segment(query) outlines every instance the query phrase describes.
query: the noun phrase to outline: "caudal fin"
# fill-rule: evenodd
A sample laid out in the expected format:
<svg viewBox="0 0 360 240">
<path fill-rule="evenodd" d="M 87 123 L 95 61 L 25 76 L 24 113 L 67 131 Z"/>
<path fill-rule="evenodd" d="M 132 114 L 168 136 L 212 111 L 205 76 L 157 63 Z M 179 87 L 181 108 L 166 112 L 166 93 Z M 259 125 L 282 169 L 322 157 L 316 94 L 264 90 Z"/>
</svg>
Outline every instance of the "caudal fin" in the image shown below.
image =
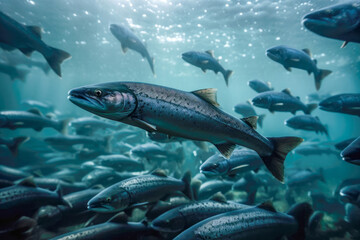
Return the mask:
<svg viewBox="0 0 360 240">
<path fill-rule="evenodd" d="M 307 104 L 306 106 L 306 110 L 303 112 L 306 114 L 311 114 L 313 110 L 314 111 L 317 107 L 318 105 L 315 103 L 310 103 L 312 104 Z"/>
<path fill-rule="evenodd" d="M 264 157 L 262 157 L 264 163 L 268 169 L 272 174 L 275 178 L 282 182 L 284 182 L 284 162 L 287 155 L 290 151 L 291 151 L 301 143 L 303 142 L 303 139 L 298 137 L 280 137 L 276 138 L 267 138 L 271 141 L 273 145 L 273 151 L 272 155 Z"/>
<path fill-rule="evenodd" d="M 187 171 L 183 176 L 181 180 L 184 182 L 185 186 L 184 191 L 183 189 L 183 193 L 191 200 L 194 200 L 193 190 L 191 184 L 191 172 L 189 171 Z"/>
<path fill-rule="evenodd" d="M 55 73 L 60 77 L 61 77 L 61 65 L 64 60 L 71 58 L 71 55 L 68 53 L 62 50 L 50 47 L 49 47 L 51 51 L 50 50 L 50 54 L 46 55 L 44 55 L 48 63 Z"/>
<path fill-rule="evenodd" d="M 58 125 L 56 129 L 57 131 L 63 133 L 61 134 L 66 135 L 68 131 L 68 125 L 71 119 L 66 119 L 61 121 L 60 122 L 59 120 Z"/>
<path fill-rule="evenodd" d="M 226 70 L 224 74 L 223 72 L 223 74 L 226 84 L 227 87 L 228 85 L 229 79 L 233 73 L 234 72 L 230 70 Z"/>
<path fill-rule="evenodd" d="M 20 146 L 22 144 L 28 140 L 29 140 L 29 137 L 16 137 L 15 139 L 14 137 L 13 143 L 12 145 L 8 147 L 10 151 L 11 151 L 14 156 L 17 156 L 18 150 L 18 149 Z"/>
<path fill-rule="evenodd" d="M 300 203 L 291 207 L 287 213 L 289 215 L 293 216 L 296 221 L 297 221 L 298 225 L 298 229 L 296 233 L 289 237 L 287 238 L 290 240 L 302 240 L 306 238 L 306 233 L 305 231 L 308 225 L 309 219 L 313 212 L 313 210 L 310 204 L 308 203 Z"/>
<path fill-rule="evenodd" d="M 331 70 L 319 69 L 318 73 L 316 74 L 314 74 L 315 82 L 316 91 L 317 90 L 319 90 L 321 86 L 322 80 L 326 77 L 332 73 L 332 71 Z"/>
<path fill-rule="evenodd" d="M 155 61 L 153 57 L 148 57 L 147 59 L 150 66 L 152 72 L 155 77 L 156 75 L 154 69 L 154 61 Z"/>
<path fill-rule="evenodd" d="M 263 121 L 266 116 L 265 114 L 262 114 L 258 116 L 258 123 L 261 128 L 263 127 Z"/>
</svg>

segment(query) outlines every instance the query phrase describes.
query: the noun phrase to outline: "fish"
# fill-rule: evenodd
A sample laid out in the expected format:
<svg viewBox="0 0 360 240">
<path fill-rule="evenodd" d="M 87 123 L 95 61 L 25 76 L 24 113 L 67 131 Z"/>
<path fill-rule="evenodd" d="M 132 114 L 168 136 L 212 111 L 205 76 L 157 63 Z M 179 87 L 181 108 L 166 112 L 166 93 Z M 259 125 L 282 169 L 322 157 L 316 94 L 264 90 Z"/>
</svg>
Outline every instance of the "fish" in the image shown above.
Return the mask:
<svg viewBox="0 0 360 240">
<path fill-rule="evenodd" d="M 12 182 L 18 180 L 27 178 L 31 176 L 31 174 L 29 173 L 16 168 L 9 167 L 4 165 L 0 165 L 0 179 L 3 180 L 11 181 Z"/>
<path fill-rule="evenodd" d="M 121 127 L 116 124 L 104 121 L 100 119 L 93 117 L 81 117 L 83 118 L 78 118 L 73 120 L 69 123 L 70 127 L 74 128 L 77 135 L 85 135 L 89 136 L 94 134 L 95 131 L 100 130 L 104 130 L 109 129 L 113 130 L 117 130 Z"/>
<path fill-rule="evenodd" d="M 191 177 L 188 171 L 181 180 L 169 177 L 162 171 L 156 170 L 150 174 L 142 175 L 127 179 L 119 182 L 103 190 L 88 202 L 88 209 L 97 212 L 116 212 L 124 210 L 134 206 L 140 206 L 138 205 L 154 202 L 171 193 L 178 191 L 182 191 L 191 199 L 193 199 L 190 185 Z"/>
<path fill-rule="evenodd" d="M 110 31 L 121 44 L 121 46 L 123 53 L 126 53 L 128 49 L 131 49 L 139 53 L 144 58 L 147 60 L 150 66 L 152 72 L 155 77 L 154 62 L 154 58 L 150 56 L 150 55 L 147 49 L 140 39 L 135 35 L 133 31 L 124 25 L 115 24 L 111 24 L 110 27 Z"/>
<path fill-rule="evenodd" d="M 314 11 L 310 13 L 305 15 L 302 20 L 303 26 L 310 31 L 321 36 L 333 39 L 344 41 L 341 47 L 342 49 L 350 42 L 360 43 L 360 35 L 359 37 L 360 29 L 360 3 L 357 1 L 350 1 L 350 2 L 338 4 Z"/>
<path fill-rule="evenodd" d="M 65 134 L 67 131 L 68 119 L 59 121 L 57 120 L 53 120 L 47 117 L 42 115 L 40 111 L 36 109 L 31 109 L 27 111 L 0 111 L 0 128 L 7 128 L 13 130 L 20 128 L 31 128 L 36 131 L 40 131 L 44 128 L 52 128 L 59 132 Z"/>
<path fill-rule="evenodd" d="M 344 161 L 351 163 L 351 164 L 360 165 L 360 137 L 359 137 L 356 139 L 345 148 L 340 154 L 340 155 Z"/>
<path fill-rule="evenodd" d="M 321 226 L 321 222 L 325 214 L 323 213 L 325 212 L 318 211 L 314 211 L 309 220 L 308 227 L 309 233 L 313 235 L 316 234 L 319 230 Z"/>
<path fill-rule="evenodd" d="M 111 144 L 112 136 L 107 136 L 103 138 L 96 137 L 92 137 L 77 135 L 58 135 L 56 136 L 48 137 L 44 139 L 45 142 L 54 148 L 62 150 L 73 149 L 73 146 L 78 145 L 82 145 L 83 147 L 92 148 L 100 148 L 104 149 L 108 152 L 111 152 Z"/>
<path fill-rule="evenodd" d="M 345 205 L 346 215 L 344 216 L 344 220 L 348 223 L 354 228 L 357 229 L 360 225 L 360 209 L 358 206 L 348 203 Z"/>
<path fill-rule="evenodd" d="M 28 70 L 23 69 L 12 66 L 2 62 L 0 62 L 0 73 L 7 75 L 11 80 L 19 79 L 20 81 L 24 82 L 26 79 L 26 77 L 29 72 Z"/>
<path fill-rule="evenodd" d="M 55 112 L 55 109 L 53 105 L 45 102 L 35 100 L 31 100 L 25 100 L 21 102 L 21 104 L 30 109 L 39 109 L 41 112 L 46 113 Z"/>
<path fill-rule="evenodd" d="M 14 156 L 17 156 L 18 150 L 20 146 L 24 143 L 29 140 L 29 137 L 21 136 L 17 137 L 11 138 L 4 138 L 0 137 L 0 145 L 5 145 L 11 152 Z"/>
<path fill-rule="evenodd" d="M 325 180 L 322 167 L 317 171 L 319 172 L 315 172 L 309 169 L 307 169 L 297 172 L 289 177 L 287 183 L 288 186 L 293 188 L 294 187 L 302 187 L 308 184 L 311 184 L 318 180 L 324 182 L 325 184 Z"/>
<path fill-rule="evenodd" d="M 300 50 L 280 45 L 281 46 L 276 46 L 266 50 L 266 55 L 272 60 L 279 63 L 284 66 L 287 71 L 291 71 L 291 68 L 296 68 L 301 69 L 307 71 L 309 75 L 313 72 L 314 76 L 316 90 L 319 90 L 323 79 L 332 73 L 332 71 L 323 69 L 319 69 L 317 66 L 317 60 L 312 58 L 311 53 L 309 49 L 304 49 Z"/>
<path fill-rule="evenodd" d="M 313 131 L 317 133 L 323 133 L 327 136 L 329 136 L 327 126 L 323 125 L 320 120 L 319 117 L 315 116 L 305 115 L 297 115 L 299 116 L 294 116 L 286 120 L 285 120 L 284 124 L 287 126 L 296 130 L 300 130 Z"/>
<path fill-rule="evenodd" d="M 61 189 L 58 185 L 57 189 L 53 192 L 42 188 L 37 187 L 30 177 L 22 180 L 17 184 L 13 186 L 2 188 L 0 190 L 0 220 L 7 220 L 19 216 L 17 217 L 33 214 L 39 208 L 44 205 L 66 205 L 70 206 L 69 203 L 64 200 L 62 196 Z"/>
<path fill-rule="evenodd" d="M 319 103 L 319 108 L 322 110 L 330 112 L 334 112 L 352 115 L 359 116 L 360 118 L 360 94 L 356 93 L 352 94 L 348 94 L 340 94 L 332 96 L 326 99 L 325 99 Z"/>
<path fill-rule="evenodd" d="M 319 102 L 323 100 L 332 96 L 334 94 L 328 93 L 322 93 L 316 92 L 314 93 L 308 94 L 306 97 L 307 101 L 310 102 Z"/>
<path fill-rule="evenodd" d="M 68 98 L 74 104 L 97 115 L 141 128 L 151 132 L 159 132 L 174 136 L 200 141 L 212 142 L 222 154 L 228 158 L 237 145 L 240 145 L 255 150 L 263 160 L 270 172 L 279 180 L 283 181 L 284 170 L 283 166 L 287 153 L 299 145 L 304 139 L 296 137 L 265 138 L 254 130 L 257 117 L 252 117 L 240 120 L 229 115 L 219 109 L 214 89 L 205 89 L 192 92 L 188 92 L 150 84 L 129 82 L 113 82 L 77 88 L 69 91 Z"/>
<path fill-rule="evenodd" d="M 311 206 L 307 203 L 300 204 L 295 206 L 289 210 L 288 214 L 276 212 L 272 204 L 265 203 L 256 207 L 247 208 L 224 213 L 206 219 L 196 224 L 179 234 L 174 240 L 183 240 L 204 239 L 213 240 L 217 239 L 221 240 L 234 239 L 266 239 L 273 240 L 280 239 L 285 236 L 292 236 L 297 239 L 305 239 L 305 229 L 312 212 Z"/>
<path fill-rule="evenodd" d="M 203 52 L 190 51 L 182 54 L 182 59 L 188 63 L 197 67 L 201 68 L 201 69 L 205 74 L 206 70 L 213 70 L 216 74 L 220 72 L 222 73 L 225 80 L 226 86 L 228 86 L 229 80 L 234 71 L 230 70 L 226 70 L 222 67 L 217 59 L 215 59 L 214 53 L 211 49 L 207 51 Z"/>
<path fill-rule="evenodd" d="M 309 145 L 304 145 L 297 148 L 293 151 L 293 154 L 297 154 L 305 156 L 316 155 L 333 155 L 331 154 L 338 156 L 339 152 L 330 147 L 319 146 L 318 144 L 307 144 Z"/>
<path fill-rule="evenodd" d="M 92 161 L 88 161 L 82 164 L 82 168 L 87 168 L 108 167 L 118 171 L 141 171 L 145 170 L 144 167 L 143 163 L 140 162 L 132 159 L 124 155 L 118 154 L 113 154 L 111 155 L 102 155 L 98 157 L 94 160 Z"/>
<path fill-rule="evenodd" d="M 261 177 L 256 174 L 250 172 L 245 174 L 244 175 L 244 176 L 233 184 L 232 189 L 236 191 L 243 191 L 247 193 L 247 197 L 244 203 L 247 204 L 253 205 L 255 202 L 257 192 L 260 187 L 263 186 L 267 189 L 267 184 Z"/>
<path fill-rule="evenodd" d="M 197 223 L 210 217 L 227 212 L 242 209 L 250 208 L 251 206 L 229 201 L 226 201 L 225 196 L 220 193 L 217 193 L 208 200 L 199 201 L 186 204 L 180 206 L 172 209 L 164 213 L 153 220 L 151 224 L 152 228 L 160 232 L 179 233 L 187 229 Z"/>
<path fill-rule="evenodd" d="M 156 144 L 152 143 L 147 143 L 139 145 L 138 145 L 130 149 L 130 154 L 134 156 L 147 159 L 150 163 L 152 161 L 161 160 L 174 161 L 179 163 L 183 162 L 184 158 L 184 151 L 182 147 L 179 148 L 174 151 L 164 149 L 160 146 Z"/>
<path fill-rule="evenodd" d="M 273 91 L 274 89 L 271 84 L 270 82 L 263 82 L 265 81 L 254 79 L 256 80 L 251 80 L 247 82 L 248 86 L 258 93 L 260 93 L 268 91 Z"/>
<path fill-rule="evenodd" d="M 261 93 L 254 98 L 252 100 L 253 105 L 257 107 L 268 109 L 272 114 L 276 111 L 281 112 L 290 112 L 295 115 L 297 111 L 302 111 L 306 114 L 311 114 L 311 112 L 317 108 L 317 104 L 313 103 L 309 104 L 305 104 L 301 101 L 299 97 L 293 96 L 289 89 L 285 89 L 280 92 L 273 92 L 273 91 Z"/>
<path fill-rule="evenodd" d="M 258 123 L 260 127 L 263 127 L 263 122 L 266 115 L 264 114 L 262 114 L 258 115 L 255 110 L 252 106 L 252 104 L 250 100 L 249 100 L 245 102 L 247 103 L 240 103 L 234 106 L 234 111 L 239 114 L 240 114 L 245 118 L 253 116 L 258 116 Z"/>
<path fill-rule="evenodd" d="M 340 190 L 339 194 L 340 196 L 340 200 L 344 203 L 350 203 L 358 206 L 359 208 L 360 206 L 360 184 L 355 184 L 357 185 L 352 185 L 346 186 L 341 189 Z"/>
<path fill-rule="evenodd" d="M 127 217 L 121 213 L 116 215 L 107 221 L 107 222 L 83 228 L 67 233 L 58 236 L 50 239 L 51 240 L 82 240 L 86 239 L 101 240 L 105 239 L 110 240 L 122 239 L 123 240 L 131 240 L 150 239 L 157 240 L 161 239 L 157 232 L 151 228 L 145 223 L 127 222 Z"/>
<path fill-rule="evenodd" d="M 49 65 L 45 62 L 38 61 L 30 59 L 23 55 L 22 56 L 20 52 L 14 52 L 2 51 L 0 54 L 0 59 L 1 59 L 6 63 L 12 66 L 24 65 L 29 68 L 31 68 L 36 67 L 40 69 L 41 69 L 47 76 L 50 70 L 50 69 Z"/>
<path fill-rule="evenodd" d="M 33 51 L 37 51 L 43 55 L 49 65 L 56 74 L 61 78 L 61 63 L 65 60 L 72 58 L 70 54 L 62 50 L 54 48 L 48 45 L 42 41 L 41 36 L 42 29 L 37 26 L 30 26 L 24 25 L 11 18 L 2 12 L 0 12 L 0 39 L 1 47 L 5 50 L 10 50 L 17 49 L 21 51 L 24 55 L 29 56 L 31 55 Z"/>
<path fill-rule="evenodd" d="M 312 191 L 308 191 L 308 195 L 311 199 L 313 204 L 313 208 L 316 210 L 324 212 L 328 212 L 330 208 L 332 213 L 340 216 L 344 216 L 345 212 L 344 210 L 344 206 L 340 203 L 338 199 L 332 196 L 326 196 L 323 194 L 318 192 Z"/>
<path fill-rule="evenodd" d="M 201 184 L 198 195 L 199 195 L 199 199 L 207 199 L 209 198 L 218 192 L 220 192 L 223 194 L 225 194 L 232 189 L 234 182 L 225 180 L 211 180 Z"/>
<path fill-rule="evenodd" d="M 216 154 L 207 159 L 200 167 L 200 172 L 209 177 L 221 176 L 226 175 L 233 176 L 253 170 L 256 171 L 263 165 L 262 161 L 258 154 L 255 151 L 243 148 L 245 149 L 235 149 L 233 153 L 229 159 L 224 158 L 221 154 Z"/>
</svg>

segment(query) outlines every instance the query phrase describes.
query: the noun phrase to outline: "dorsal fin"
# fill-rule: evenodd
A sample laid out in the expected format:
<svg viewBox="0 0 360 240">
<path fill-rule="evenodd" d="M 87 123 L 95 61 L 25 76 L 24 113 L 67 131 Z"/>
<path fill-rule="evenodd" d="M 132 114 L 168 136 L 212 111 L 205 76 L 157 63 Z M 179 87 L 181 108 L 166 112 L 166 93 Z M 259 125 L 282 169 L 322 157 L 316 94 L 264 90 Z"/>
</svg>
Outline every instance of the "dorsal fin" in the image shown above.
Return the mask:
<svg viewBox="0 0 360 240">
<path fill-rule="evenodd" d="M 291 96 L 292 96 L 290 89 L 286 88 L 287 89 L 282 90 L 282 92 L 287 94 Z"/>
<path fill-rule="evenodd" d="M 259 208 L 273 212 L 277 212 L 272 203 L 269 199 L 268 201 L 264 202 L 257 206 Z"/>
<path fill-rule="evenodd" d="M 107 222 L 122 223 L 123 223 L 123 224 L 128 222 L 128 216 L 123 212 L 121 212 L 117 214 L 108 220 Z"/>
<path fill-rule="evenodd" d="M 222 203 L 227 203 L 226 198 L 221 192 L 218 192 L 214 194 L 210 199 L 210 200 Z"/>
<path fill-rule="evenodd" d="M 36 108 L 32 108 L 34 109 L 30 109 L 26 111 L 37 115 L 42 116 L 42 114 L 40 110 Z"/>
<path fill-rule="evenodd" d="M 29 187 L 35 187 L 36 189 L 36 183 L 35 185 L 34 178 L 31 176 L 23 179 L 19 182 L 16 184 L 19 185 Z"/>
<path fill-rule="evenodd" d="M 251 116 L 249 117 L 240 119 L 243 121 L 249 126 L 254 129 L 258 128 L 257 127 L 257 124 L 258 116 Z"/>
<path fill-rule="evenodd" d="M 41 37 L 42 32 L 42 28 L 38 26 L 27 26 L 25 27 L 41 39 L 42 35 Z"/>
<path fill-rule="evenodd" d="M 154 170 L 151 174 L 156 176 L 163 177 L 167 177 L 167 175 L 164 170 L 160 169 L 155 169 L 157 170 Z"/>
<path fill-rule="evenodd" d="M 194 91 L 192 91 L 192 93 L 209 103 L 213 105 L 214 106 L 218 107 L 220 106 L 218 102 L 217 101 L 217 89 L 213 88 L 209 88 L 205 89 L 202 89 Z"/>
<path fill-rule="evenodd" d="M 310 50 L 306 48 L 301 50 L 306 53 L 311 59 L 312 57 L 312 55 Z"/>
<path fill-rule="evenodd" d="M 212 57 L 215 58 L 214 51 L 212 50 L 208 50 L 204 52 L 208 54 Z"/>
</svg>

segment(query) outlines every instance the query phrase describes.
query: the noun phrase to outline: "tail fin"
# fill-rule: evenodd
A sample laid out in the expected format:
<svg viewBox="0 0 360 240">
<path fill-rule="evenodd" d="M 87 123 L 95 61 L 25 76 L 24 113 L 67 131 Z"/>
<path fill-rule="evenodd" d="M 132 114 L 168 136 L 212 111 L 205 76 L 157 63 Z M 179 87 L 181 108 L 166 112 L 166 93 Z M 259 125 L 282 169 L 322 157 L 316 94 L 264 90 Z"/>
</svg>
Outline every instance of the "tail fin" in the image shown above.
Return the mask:
<svg viewBox="0 0 360 240">
<path fill-rule="evenodd" d="M 153 57 L 148 57 L 147 59 L 150 66 L 152 72 L 155 77 L 156 75 L 154 69 L 154 61 L 155 61 Z"/>
<path fill-rule="evenodd" d="M 323 69 L 318 69 L 320 70 L 316 73 L 318 74 L 314 74 L 315 82 L 316 91 L 317 90 L 319 90 L 321 86 L 322 80 L 326 77 L 332 73 L 332 71 Z"/>
<path fill-rule="evenodd" d="M 303 112 L 306 114 L 311 114 L 313 110 L 314 111 L 317 107 L 318 105 L 315 103 L 310 103 L 312 104 L 307 104 L 306 107 L 307 107 L 305 111 Z"/>
<path fill-rule="evenodd" d="M 308 223 L 309 219 L 313 212 L 313 210 L 310 204 L 308 203 L 300 203 L 291 207 L 287 214 L 293 216 L 297 222 L 298 224 L 298 229 L 296 233 L 288 238 L 290 240 L 302 240 L 306 238 L 305 230 L 308 225 Z"/>
<path fill-rule="evenodd" d="M 61 204 L 62 204 L 71 208 L 72 208 L 72 204 L 63 198 L 63 194 L 62 189 L 60 184 L 58 184 L 56 190 L 54 192 L 57 194 Z"/>
<path fill-rule="evenodd" d="M 55 73 L 60 77 L 61 77 L 61 66 L 60 66 L 64 60 L 71 58 L 71 55 L 68 53 L 62 50 L 50 47 L 51 51 L 49 55 L 45 55 L 45 57 L 48 63 Z"/>
<path fill-rule="evenodd" d="M 280 137 L 276 138 L 267 138 L 272 142 L 273 146 L 273 151 L 272 155 L 263 157 L 262 155 L 261 157 L 265 165 L 275 178 L 282 182 L 284 182 L 284 162 L 287 155 L 287 154 L 300 144 L 303 140 L 302 138 L 294 137 Z"/>
<path fill-rule="evenodd" d="M 233 73 L 233 71 L 231 70 L 226 70 L 224 74 L 223 72 L 223 74 L 226 84 L 227 87 L 228 85 L 229 79 Z"/>
<path fill-rule="evenodd" d="M 266 116 L 265 114 L 262 114 L 258 116 L 258 123 L 261 128 L 263 127 L 263 121 Z"/>
<path fill-rule="evenodd" d="M 183 176 L 181 180 L 184 182 L 185 186 L 185 187 L 183 191 L 183 192 L 190 200 L 194 200 L 194 197 L 191 185 L 191 172 L 189 171 L 187 171 Z"/>
<path fill-rule="evenodd" d="M 19 146 L 28 140 L 29 140 L 29 137 L 16 137 L 15 139 L 14 137 L 13 143 L 12 145 L 8 147 L 10 151 L 11 151 L 14 156 L 17 156 Z"/>
<path fill-rule="evenodd" d="M 68 131 L 68 125 L 71 119 L 66 119 L 58 122 L 58 127 L 55 129 L 59 132 L 60 132 L 64 135 L 66 135 Z"/>
</svg>

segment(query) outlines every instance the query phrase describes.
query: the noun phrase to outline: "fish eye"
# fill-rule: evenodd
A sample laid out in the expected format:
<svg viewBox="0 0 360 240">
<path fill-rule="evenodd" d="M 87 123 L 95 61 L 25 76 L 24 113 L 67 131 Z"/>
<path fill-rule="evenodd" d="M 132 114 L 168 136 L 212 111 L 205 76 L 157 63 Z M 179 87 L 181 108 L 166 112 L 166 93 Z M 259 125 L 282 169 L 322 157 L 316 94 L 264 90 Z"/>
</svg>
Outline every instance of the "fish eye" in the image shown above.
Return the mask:
<svg viewBox="0 0 360 240">
<path fill-rule="evenodd" d="M 100 97 L 102 95 L 102 91 L 98 89 L 97 88 L 94 92 L 97 97 Z"/>
<path fill-rule="evenodd" d="M 111 197 L 107 197 L 106 200 L 106 202 L 110 202 L 111 201 Z"/>
</svg>

